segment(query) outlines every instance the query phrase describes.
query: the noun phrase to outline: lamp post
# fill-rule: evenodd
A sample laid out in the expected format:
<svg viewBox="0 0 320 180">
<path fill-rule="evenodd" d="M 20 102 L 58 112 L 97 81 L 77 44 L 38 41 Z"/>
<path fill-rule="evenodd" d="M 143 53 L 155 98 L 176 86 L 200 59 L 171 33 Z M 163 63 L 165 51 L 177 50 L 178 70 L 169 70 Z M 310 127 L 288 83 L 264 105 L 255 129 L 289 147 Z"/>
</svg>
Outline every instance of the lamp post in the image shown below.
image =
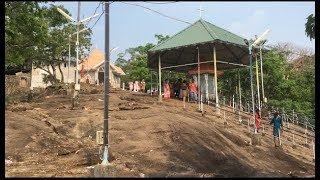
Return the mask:
<svg viewBox="0 0 320 180">
<path fill-rule="evenodd" d="M 80 20 L 80 1 L 78 1 L 78 6 L 77 21 L 62 10 L 59 8 L 57 8 L 58 12 L 59 12 L 65 17 L 72 22 L 76 24 L 77 28 L 77 32 L 76 51 L 77 52 L 76 59 L 76 77 L 75 88 L 72 100 L 72 107 L 76 106 L 75 105 L 75 100 L 78 95 L 78 91 L 80 91 L 80 85 L 78 82 L 78 70 L 79 52 L 79 28 L 80 24 L 87 22 L 96 17 L 100 15 L 98 14 L 96 14 L 90 17 L 86 18 L 82 20 Z"/>
<path fill-rule="evenodd" d="M 259 47 L 260 47 L 260 62 L 261 66 L 260 64 L 261 68 L 261 79 L 262 91 L 262 95 L 263 101 L 262 102 L 266 103 L 267 101 L 264 94 L 264 89 L 263 78 L 263 74 L 262 59 L 262 46 L 265 44 L 266 40 L 262 41 L 262 42 Z"/>
<path fill-rule="evenodd" d="M 69 54 L 68 67 L 67 82 L 68 84 L 69 82 L 69 72 L 70 64 L 71 54 L 70 50 L 71 46 L 70 48 L 71 44 L 71 36 L 75 35 L 76 34 L 78 33 L 76 32 L 72 34 L 69 34 Z M 80 33 L 89 29 L 90 28 L 85 28 L 81 30 L 78 32 Z"/>
<path fill-rule="evenodd" d="M 264 39 L 270 31 L 269 29 L 267 30 L 258 38 L 251 44 L 246 39 L 244 40 L 245 42 L 248 46 L 249 54 L 250 68 L 250 72 L 251 88 L 252 105 L 253 116 L 254 124 L 254 134 L 257 134 L 257 131 L 255 119 L 255 107 L 254 102 L 253 85 L 252 68 L 252 47 L 253 47 L 259 43 L 260 41 L 264 40 Z"/>
<path fill-rule="evenodd" d="M 77 25 L 77 30 L 76 35 L 77 33 L 76 49 L 77 53 L 76 57 L 76 75 L 75 90 L 78 91 L 80 90 L 80 85 L 78 83 L 78 70 L 79 46 L 79 25 L 89 21 L 94 18 L 98 16 L 99 16 L 99 14 L 95 14 L 95 15 L 89 17 L 82 20 L 80 20 L 80 0 L 78 3 L 78 11 L 77 20 L 76 20 L 70 16 L 69 15 L 59 8 L 57 8 L 58 12 L 60 13 L 69 20 Z"/>
<path fill-rule="evenodd" d="M 106 165 L 108 164 L 108 145 L 109 141 L 108 130 L 108 122 L 109 116 L 108 118 L 109 100 L 109 68 L 110 64 L 109 41 L 109 32 L 110 28 L 109 23 L 109 3 L 105 3 L 105 50 L 104 75 L 104 122 L 103 141 L 103 150 L 104 148 L 103 155 L 103 160 L 101 164 Z"/>
</svg>

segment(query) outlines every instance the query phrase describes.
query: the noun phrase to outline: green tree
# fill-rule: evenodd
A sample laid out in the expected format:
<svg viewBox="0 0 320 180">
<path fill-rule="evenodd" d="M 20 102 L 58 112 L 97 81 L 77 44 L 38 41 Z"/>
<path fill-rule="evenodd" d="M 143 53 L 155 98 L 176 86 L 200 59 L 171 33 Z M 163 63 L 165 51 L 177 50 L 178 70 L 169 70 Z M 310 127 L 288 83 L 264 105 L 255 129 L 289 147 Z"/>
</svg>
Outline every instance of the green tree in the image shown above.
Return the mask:
<svg viewBox="0 0 320 180">
<path fill-rule="evenodd" d="M 51 4 L 47 7 L 44 3 L 41 7 L 38 2 L 29 2 L 5 2 L 6 11 L 5 20 L 6 25 L 5 34 L 5 43 L 6 47 L 5 52 L 5 64 L 6 70 L 12 68 L 23 65 L 31 67 L 31 63 L 35 67 L 43 69 L 49 73 L 48 79 L 52 84 L 59 81 L 56 78 L 56 71 L 59 70 L 61 74 L 61 82 L 64 79 L 60 64 L 66 61 L 68 56 L 68 36 L 76 31 L 76 26 L 69 23 L 68 20 L 57 11 L 57 7 Z M 80 48 L 80 56 L 83 55 L 85 50 L 88 50 L 91 45 L 90 40 L 91 30 L 83 32 L 79 35 Z M 75 50 L 75 36 L 72 36 L 71 50 Z M 71 55 L 75 56 L 76 51 L 71 51 Z M 69 14 L 69 12 L 61 6 L 59 7 Z M 84 28 L 84 25 L 81 25 L 80 29 Z"/>
<path fill-rule="evenodd" d="M 126 83 L 130 81 L 139 80 L 145 79 L 146 83 L 146 89 L 149 89 L 151 86 L 150 82 L 151 80 L 151 75 L 153 81 L 152 86 L 155 87 L 158 80 L 157 77 L 157 73 L 153 70 L 148 68 L 147 65 L 147 54 L 148 50 L 155 46 L 155 45 L 151 43 L 147 43 L 146 45 L 126 49 L 124 53 L 119 53 L 118 56 L 117 60 L 115 61 L 115 65 L 118 66 L 122 68 L 126 74 L 125 76 L 121 78 L 121 81 Z M 185 73 L 178 73 L 170 71 L 163 71 L 162 76 L 162 81 L 166 80 L 164 79 L 169 79 L 170 83 L 178 79 L 178 78 L 182 78 L 185 79 L 186 77 Z M 161 43 L 169 38 L 168 34 L 165 36 L 156 34 L 155 36 L 158 40 L 158 44 Z M 124 57 L 128 56 L 128 58 Z"/>
<path fill-rule="evenodd" d="M 314 14 L 310 14 L 306 19 L 307 19 L 307 22 L 305 24 L 305 32 L 307 36 L 308 38 L 309 36 L 310 40 L 315 39 L 315 18 Z"/>
<path fill-rule="evenodd" d="M 158 41 L 157 44 L 160 44 L 170 38 L 171 37 L 167 35 L 165 36 L 157 34 L 155 34 L 155 38 L 156 37 Z"/>
<path fill-rule="evenodd" d="M 37 55 L 38 49 L 38 45 L 44 41 L 47 31 L 48 27 L 49 27 L 46 21 L 42 17 L 42 9 L 37 2 L 33 1 L 27 2 L 16 2 L 18 1 L 8 2 L 6 0 L 5 5 L 5 66 L 6 70 L 21 65 L 25 64 L 31 61 Z"/>
</svg>

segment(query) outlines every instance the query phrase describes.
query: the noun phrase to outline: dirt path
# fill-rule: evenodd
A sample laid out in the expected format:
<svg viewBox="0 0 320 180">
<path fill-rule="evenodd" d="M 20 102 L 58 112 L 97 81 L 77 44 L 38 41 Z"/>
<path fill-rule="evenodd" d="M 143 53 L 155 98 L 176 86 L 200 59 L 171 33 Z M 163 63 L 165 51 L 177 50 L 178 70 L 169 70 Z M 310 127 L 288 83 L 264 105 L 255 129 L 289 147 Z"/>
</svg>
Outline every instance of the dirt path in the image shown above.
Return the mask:
<svg viewBox="0 0 320 180">
<path fill-rule="evenodd" d="M 290 172 L 297 176 L 312 176 L 315 172 L 315 167 L 312 161 L 312 149 L 301 148 L 293 149 L 288 144 L 284 144 L 282 149 L 275 149 L 273 145 L 273 139 L 268 136 L 262 136 L 262 146 L 249 146 L 250 137 L 246 124 L 238 125 L 238 118 L 229 118 L 227 127 L 221 117 L 216 114 L 212 107 L 205 106 L 206 113 L 203 117 L 197 110 L 197 104 L 187 103 L 187 112 L 182 111 L 182 101 L 173 99 L 166 100 L 162 103 L 157 103 L 157 98 L 146 94 L 132 93 L 125 91 L 115 91 L 110 93 L 109 116 L 109 138 L 110 160 L 114 167 L 111 176 L 139 177 L 142 173 L 147 177 L 185 176 L 194 177 L 239 177 L 276 176 L 287 177 Z M 95 131 L 103 129 L 103 94 L 80 94 L 80 106 L 70 111 L 70 99 L 65 96 L 52 96 L 31 104 L 32 110 L 13 112 L 9 108 L 5 113 L 5 143 L 6 177 L 20 176 L 51 177 L 88 177 L 87 167 L 99 163 L 99 147 L 95 141 Z M 267 131 L 271 132 L 271 128 L 266 128 Z"/>
</svg>

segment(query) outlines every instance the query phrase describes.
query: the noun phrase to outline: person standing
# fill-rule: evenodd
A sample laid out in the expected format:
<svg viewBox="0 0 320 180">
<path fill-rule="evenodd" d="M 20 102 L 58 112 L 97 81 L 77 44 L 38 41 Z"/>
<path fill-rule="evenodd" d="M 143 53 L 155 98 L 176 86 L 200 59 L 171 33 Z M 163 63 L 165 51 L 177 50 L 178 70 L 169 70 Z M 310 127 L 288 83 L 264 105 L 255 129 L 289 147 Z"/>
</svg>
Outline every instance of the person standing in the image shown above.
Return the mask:
<svg viewBox="0 0 320 180">
<path fill-rule="evenodd" d="M 181 85 L 181 89 L 180 87 L 182 93 L 180 94 L 182 94 L 183 104 L 183 110 L 186 110 L 185 104 L 186 98 L 188 95 L 187 91 L 188 87 L 186 81 L 184 80 Z"/>
<path fill-rule="evenodd" d="M 133 91 L 133 82 L 129 81 L 131 82 L 128 82 L 130 92 L 131 91 Z"/>
<path fill-rule="evenodd" d="M 191 80 L 193 81 L 189 84 L 189 88 L 190 94 L 191 102 L 195 102 L 196 100 L 197 85 L 194 83 L 194 79 Z"/>
<path fill-rule="evenodd" d="M 141 92 L 143 92 L 144 94 L 145 90 L 145 81 L 146 80 L 142 79 L 141 84 Z"/>
<path fill-rule="evenodd" d="M 177 79 L 179 80 L 174 84 L 174 89 L 175 97 L 178 98 L 179 98 L 179 94 L 181 82 L 181 79 Z"/>
<path fill-rule="evenodd" d="M 164 97 L 165 99 L 169 99 L 170 97 L 170 91 L 169 80 L 167 79 L 165 80 L 164 89 Z"/>
<path fill-rule="evenodd" d="M 140 81 L 137 81 L 137 92 L 140 92 L 141 90 L 140 85 Z"/>
<path fill-rule="evenodd" d="M 275 112 L 274 115 L 273 119 L 271 120 L 270 125 L 274 124 L 273 125 L 273 132 L 275 147 L 276 147 L 280 146 L 278 145 L 280 134 L 280 132 L 283 128 L 283 124 L 281 116 L 279 116 L 278 112 Z"/>
<path fill-rule="evenodd" d="M 257 132 L 259 132 L 260 127 L 261 128 L 260 124 L 261 122 L 261 118 L 259 113 L 259 109 L 257 107 L 255 114 L 255 120 Z"/>
<path fill-rule="evenodd" d="M 138 92 L 138 81 L 135 81 L 134 84 L 134 92 Z"/>
<path fill-rule="evenodd" d="M 182 93 L 182 89 L 181 88 L 182 84 L 182 80 L 181 77 L 178 81 L 179 89 L 179 93 L 178 98 L 181 99 L 183 98 Z"/>
</svg>

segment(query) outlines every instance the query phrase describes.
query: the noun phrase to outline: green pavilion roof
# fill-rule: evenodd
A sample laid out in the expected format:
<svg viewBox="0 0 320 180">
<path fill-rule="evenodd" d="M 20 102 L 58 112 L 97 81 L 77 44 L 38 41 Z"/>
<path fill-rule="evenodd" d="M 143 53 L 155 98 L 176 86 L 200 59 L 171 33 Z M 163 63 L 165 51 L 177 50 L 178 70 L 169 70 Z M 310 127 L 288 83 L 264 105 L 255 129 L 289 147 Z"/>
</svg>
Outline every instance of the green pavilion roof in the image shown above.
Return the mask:
<svg viewBox="0 0 320 180">
<path fill-rule="evenodd" d="M 211 42 L 217 40 L 224 42 L 247 47 L 245 43 L 243 38 L 235 34 L 223 29 L 208 22 L 204 20 L 200 19 L 188 27 L 181 31 L 162 43 L 156 46 L 149 50 L 150 51 L 159 51 L 168 49 L 173 48 L 206 42 Z"/>
<path fill-rule="evenodd" d="M 213 50 L 215 47 L 217 60 L 217 69 L 222 70 L 239 68 L 248 67 L 249 63 L 248 52 L 248 47 L 245 43 L 244 38 L 237 35 L 212 24 L 202 19 L 200 19 L 168 39 L 152 48 L 148 52 L 148 68 L 158 69 L 159 57 L 161 60 L 161 68 L 168 70 L 182 72 L 186 72 L 191 69 L 197 67 L 198 55 L 199 54 L 200 63 L 208 63 L 213 65 Z"/>
</svg>

